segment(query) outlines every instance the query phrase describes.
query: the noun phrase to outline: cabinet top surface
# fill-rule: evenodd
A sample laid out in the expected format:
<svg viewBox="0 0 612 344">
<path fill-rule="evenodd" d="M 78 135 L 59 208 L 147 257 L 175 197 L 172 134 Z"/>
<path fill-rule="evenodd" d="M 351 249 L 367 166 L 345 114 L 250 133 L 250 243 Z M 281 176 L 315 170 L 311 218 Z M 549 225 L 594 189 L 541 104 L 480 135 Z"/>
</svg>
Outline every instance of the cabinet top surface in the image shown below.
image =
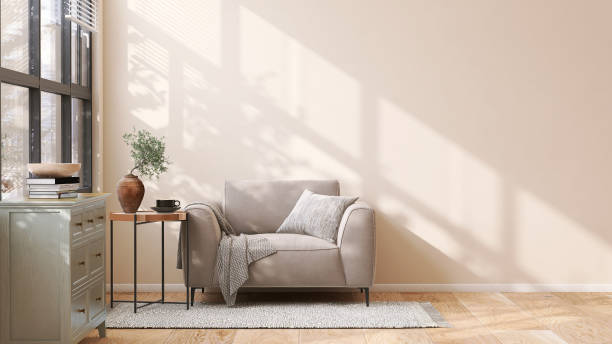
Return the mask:
<svg viewBox="0 0 612 344">
<path fill-rule="evenodd" d="M 17 197 L 0 200 L 0 207 L 21 206 L 56 206 L 63 207 L 61 206 L 70 207 L 83 203 L 94 202 L 99 200 L 103 200 L 108 197 L 111 193 L 79 193 L 77 198 L 57 199 L 31 199 L 27 197 Z"/>
</svg>

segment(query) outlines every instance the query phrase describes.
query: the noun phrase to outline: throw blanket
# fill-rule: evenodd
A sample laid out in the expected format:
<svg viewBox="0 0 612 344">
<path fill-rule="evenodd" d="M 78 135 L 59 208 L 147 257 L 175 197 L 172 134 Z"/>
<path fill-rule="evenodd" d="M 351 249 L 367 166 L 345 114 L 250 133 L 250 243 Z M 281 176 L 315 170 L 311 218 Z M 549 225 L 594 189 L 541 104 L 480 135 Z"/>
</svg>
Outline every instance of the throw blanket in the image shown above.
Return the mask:
<svg viewBox="0 0 612 344">
<path fill-rule="evenodd" d="M 221 240 L 218 248 L 216 264 L 216 278 L 219 283 L 220 288 L 225 301 L 228 306 L 234 306 L 238 290 L 248 280 L 248 267 L 251 263 L 277 252 L 266 238 L 255 235 L 247 235 L 243 234 L 237 235 L 235 231 L 219 209 L 214 204 L 204 203 L 192 203 L 183 209 L 208 207 L 213 212 L 221 230 L 222 234 Z M 177 257 L 177 268 L 182 270 L 182 234 L 183 230 L 180 231 L 179 242 Z"/>
</svg>

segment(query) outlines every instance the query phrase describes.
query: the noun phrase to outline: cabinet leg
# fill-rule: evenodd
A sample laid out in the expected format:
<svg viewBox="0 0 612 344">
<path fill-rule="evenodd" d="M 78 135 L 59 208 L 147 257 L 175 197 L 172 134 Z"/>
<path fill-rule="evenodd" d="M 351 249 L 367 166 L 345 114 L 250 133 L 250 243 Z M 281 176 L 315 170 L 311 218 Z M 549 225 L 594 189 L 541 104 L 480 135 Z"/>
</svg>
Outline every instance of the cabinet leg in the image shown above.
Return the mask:
<svg viewBox="0 0 612 344">
<path fill-rule="evenodd" d="M 106 329 L 105 322 L 103 322 L 97 327 L 98 333 L 100 338 L 105 338 L 106 336 Z"/>
</svg>

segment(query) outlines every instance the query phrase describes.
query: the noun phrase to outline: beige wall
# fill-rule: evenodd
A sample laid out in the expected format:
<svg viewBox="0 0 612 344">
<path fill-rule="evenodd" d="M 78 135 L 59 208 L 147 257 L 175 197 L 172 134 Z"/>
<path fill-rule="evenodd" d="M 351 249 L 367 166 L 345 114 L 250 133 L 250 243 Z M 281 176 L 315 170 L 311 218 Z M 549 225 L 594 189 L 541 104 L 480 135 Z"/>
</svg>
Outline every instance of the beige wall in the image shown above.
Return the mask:
<svg viewBox="0 0 612 344">
<path fill-rule="evenodd" d="M 339 178 L 343 194 L 359 195 L 377 208 L 377 283 L 612 283 L 612 137 L 612 39 L 611 2 L 605 1 L 262 1 L 129 1 L 105 1 L 104 76 L 104 188 L 110 193 L 131 165 L 120 135 L 135 126 L 166 137 L 172 166 L 158 181 L 147 182 L 144 206 L 151 206 L 156 198 L 177 198 L 185 202 L 207 199 L 220 199 L 225 178 Z M 153 225 L 140 233 L 141 263 L 139 273 L 142 283 L 159 282 L 159 230 Z M 132 281 L 132 236 L 130 226 L 122 225 L 117 232 L 116 280 L 121 284 Z M 173 267 L 177 233 L 175 225 L 167 235 L 167 277 L 172 284 L 183 280 Z M 114 195 L 110 209 L 120 209 Z"/>
</svg>

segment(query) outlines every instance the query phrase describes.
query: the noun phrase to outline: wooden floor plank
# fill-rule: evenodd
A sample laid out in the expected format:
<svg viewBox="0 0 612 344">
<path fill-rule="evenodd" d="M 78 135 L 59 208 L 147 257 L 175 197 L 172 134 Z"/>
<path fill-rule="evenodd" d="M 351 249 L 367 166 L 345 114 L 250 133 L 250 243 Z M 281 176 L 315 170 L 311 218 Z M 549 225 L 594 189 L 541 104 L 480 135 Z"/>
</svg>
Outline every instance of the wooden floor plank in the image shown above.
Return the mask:
<svg viewBox="0 0 612 344">
<path fill-rule="evenodd" d="M 404 343 L 423 344 L 433 344 L 433 342 L 425 330 L 421 329 L 364 329 L 367 344 L 400 344 Z"/>
<path fill-rule="evenodd" d="M 147 343 L 156 344 L 163 344 L 173 330 L 165 329 L 106 329 L 106 338 L 98 338 L 98 330 L 91 331 L 86 338 L 85 338 L 79 343 L 84 344 L 90 344 L 94 343 L 99 344 L 103 343 L 106 344 L 126 344 L 124 343 L 143 344 Z"/>
<path fill-rule="evenodd" d="M 567 344 L 564 340 L 559 337 L 551 330 L 512 330 L 508 331 L 498 331 L 493 333 L 502 344 Z"/>
<path fill-rule="evenodd" d="M 500 293 L 456 293 L 455 295 L 464 306 L 483 324 L 490 330 L 545 330 L 547 328 L 541 324 L 533 317 Z"/>
<path fill-rule="evenodd" d="M 299 330 L 287 329 L 242 329 L 237 331 L 234 339 L 233 344 L 256 344 L 260 343 L 279 344 L 299 344 Z"/>
<path fill-rule="evenodd" d="M 484 344 L 501 344 L 483 324 L 478 321 L 452 293 L 436 293 L 428 295 L 431 303 L 452 326 L 452 328 L 435 328 L 427 329 L 428 334 L 434 343 L 441 344 L 465 344 L 469 343 Z"/>
<path fill-rule="evenodd" d="M 552 293 L 561 299 L 565 302 L 581 310 L 586 314 L 597 317 L 603 320 L 612 320 L 612 297 L 606 294 L 600 293 Z"/>
<path fill-rule="evenodd" d="M 530 313 L 560 337 L 568 343 L 584 344 L 591 343 L 612 343 L 612 326 L 608 320 L 586 313 L 577 307 L 557 296 L 550 293 L 512 293 L 505 296 L 511 300 L 522 308 Z"/>
<path fill-rule="evenodd" d="M 164 344 L 194 344 L 198 343 L 205 344 L 231 344 L 233 341 L 236 334 L 236 330 L 220 329 L 204 329 L 200 330 L 180 329 L 176 329 L 168 336 Z"/>
<path fill-rule="evenodd" d="M 364 331 L 360 329 L 300 329 L 300 344 L 366 344 L 366 339 Z"/>
</svg>

